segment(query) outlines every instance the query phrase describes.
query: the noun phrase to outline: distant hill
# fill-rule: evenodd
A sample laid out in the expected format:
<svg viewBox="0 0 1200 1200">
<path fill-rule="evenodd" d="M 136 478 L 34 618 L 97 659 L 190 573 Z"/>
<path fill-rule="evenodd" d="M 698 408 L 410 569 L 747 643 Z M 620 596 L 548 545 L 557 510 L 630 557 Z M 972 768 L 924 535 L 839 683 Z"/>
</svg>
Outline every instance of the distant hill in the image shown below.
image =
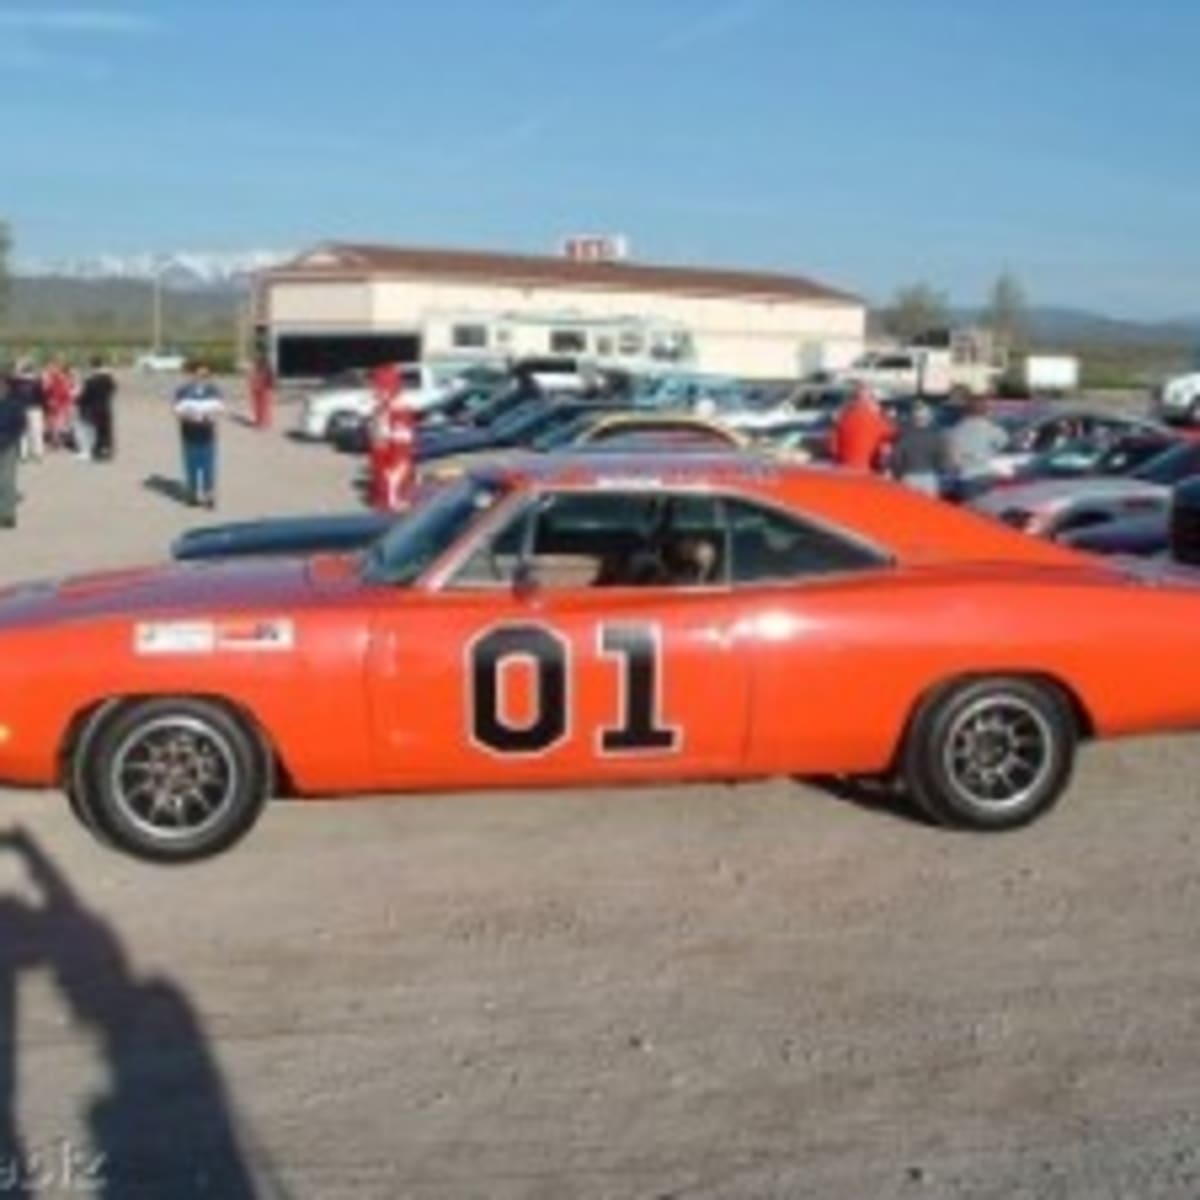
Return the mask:
<svg viewBox="0 0 1200 1200">
<path fill-rule="evenodd" d="M 12 279 L 7 316 L 0 326 L 6 341 L 54 341 L 75 339 L 149 343 L 153 324 L 153 287 L 149 282 L 131 279 L 32 278 L 18 277 Z M 165 342 L 232 341 L 236 335 L 239 312 L 247 301 L 242 289 L 210 287 L 188 291 L 164 290 L 162 301 Z"/>
<path fill-rule="evenodd" d="M 1063 342 L 1069 344 L 1106 344 L 1116 346 L 1200 345 L 1200 317 L 1164 322 L 1143 322 L 1114 318 L 1074 308 L 1046 306 L 1031 308 L 1029 315 L 1031 331 L 1036 341 L 1043 343 Z"/>
<path fill-rule="evenodd" d="M 26 277 L 97 281 L 128 280 L 149 282 L 159 277 L 166 289 L 182 291 L 214 291 L 246 290 L 255 272 L 285 260 L 291 255 L 276 251 L 253 250 L 238 253 L 178 252 L 167 255 L 145 253 L 125 256 L 106 254 L 81 258 L 57 260 L 34 260 L 17 263 L 13 272 Z"/>
</svg>

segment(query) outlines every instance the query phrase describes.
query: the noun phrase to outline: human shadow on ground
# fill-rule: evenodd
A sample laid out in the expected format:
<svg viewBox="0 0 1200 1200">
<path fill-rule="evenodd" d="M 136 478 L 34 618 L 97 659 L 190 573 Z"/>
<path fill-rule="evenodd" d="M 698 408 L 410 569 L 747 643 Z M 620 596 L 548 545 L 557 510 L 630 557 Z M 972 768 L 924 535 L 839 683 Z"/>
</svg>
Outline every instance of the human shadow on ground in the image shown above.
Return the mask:
<svg viewBox="0 0 1200 1200">
<path fill-rule="evenodd" d="M 11 896 L 0 898 L 0 1195 L 24 1199 L 37 1190 L 82 1191 L 105 1200 L 186 1200 L 205 1196 L 221 1200 L 263 1200 L 284 1195 L 278 1185 L 261 1186 L 268 1164 L 256 1161 L 257 1178 L 245 1158 L 229 1096 L 198 1017 L 184 993 L 167 978 L 135 976 L 120 939 L 110 925 L 85 905 L 53 862 L 27 833 L 0 834 L 0 851 L 17 857 L 37 894 L 36 904 Z M 17 1089 L 20 1044 L 17 1001 L 20 975 L 36 969 L 47 970 L 75 1025 L 96 1037 L 108 1080 L 102 1092 L 85 1101 L 79 1125 L 87 1131 L 87 1146 L 31 1147 L 21 1133 Z"/>
<path fill-rule="evenodd" d="M 187 506 L 191 504 L 191 496 L 183 482 L 178 480 L 155 474 L 150 476 L 143 480 L 142 487 L 147 491 L 165 498 L 179 504 Z"/>
</svg>

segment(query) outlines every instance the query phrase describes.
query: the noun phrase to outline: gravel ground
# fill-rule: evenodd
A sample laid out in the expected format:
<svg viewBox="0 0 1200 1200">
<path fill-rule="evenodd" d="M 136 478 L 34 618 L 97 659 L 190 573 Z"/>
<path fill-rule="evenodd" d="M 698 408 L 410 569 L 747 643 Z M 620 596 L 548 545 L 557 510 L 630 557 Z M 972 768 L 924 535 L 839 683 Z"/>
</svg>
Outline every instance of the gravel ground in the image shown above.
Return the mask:
<svg viewBox="0 0 1200 1200">
<path fill-rule="evenodd" d="M 92 844 L 55 795 L 0 796 L 0 1035 L 0 1195 L 23 1195 L 10 1164 L 18 1138 L 47 1196 L 83 1191 L 96 1155 L 111 1200 L 188 1197 L 443 1198 L 477 1197 L 814 1198 L 1200 1197 L 1200 942 L 1195 740 L 1179 739 L 1089 750 L 1067 802 L 1031 831 L 993 838 L 951 835 L 786 781 L 746 786 L 404 799 L 393 803 L 277 805 L 239 851 L 208 865 L 168 872 L 126 861 Z M 143 481 L 176 475 L 173 429 L 162 401 L 142 385 L 123 399 L 118 462 L 98 467 L 58 458 L 25 472 L 22 528 L 0 541 L 0 580 L 152 559 L 195 517 Z M 350 465 L 333 454 L 231 424 L 224 434 L 222 517 L 347 505 Z"/>
</svg>

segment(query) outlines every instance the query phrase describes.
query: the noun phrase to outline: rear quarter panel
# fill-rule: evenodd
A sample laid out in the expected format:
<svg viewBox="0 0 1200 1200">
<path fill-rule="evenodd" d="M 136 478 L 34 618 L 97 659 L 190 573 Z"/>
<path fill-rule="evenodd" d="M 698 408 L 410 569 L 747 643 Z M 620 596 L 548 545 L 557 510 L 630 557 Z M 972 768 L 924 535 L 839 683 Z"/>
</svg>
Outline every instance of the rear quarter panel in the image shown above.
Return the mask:
<svg viewBox="0 0 1200 1200">
<path fill-rule="evenodd" d="M 1073 694 L 1098 737 L 1200 728 L 1200 589 L 1158 588 L 1117 580 L 1101 583 L 1090 577 L 1056 579 L 1053 572 L 1020 580 L 980 571 L 945 572 L 901 570 L 862 580 L 830 582 L 747 597 L 737 635 L 754 658 L 752 711 L 747 758 L 753 770 L 768 772 L 882 772 L 893 762 L 912 714 L 923 697 L 949 681 L 986 674 L 1042 675 L 1056 680 Z"/>
</svg>

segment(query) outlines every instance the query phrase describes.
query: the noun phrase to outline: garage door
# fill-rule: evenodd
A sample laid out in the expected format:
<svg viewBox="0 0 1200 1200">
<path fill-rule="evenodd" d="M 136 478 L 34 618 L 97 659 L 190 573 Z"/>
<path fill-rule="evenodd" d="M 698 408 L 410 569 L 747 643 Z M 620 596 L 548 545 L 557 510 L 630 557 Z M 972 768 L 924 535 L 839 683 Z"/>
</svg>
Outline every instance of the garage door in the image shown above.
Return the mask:
<svg viewBox="0 0 1200 1200">
<path fill-rule="evenodd" d="M 276 371 L 282 379 L 325 378 L 349 369 L 363 369 L 386 363 L 420 361 L 422 342 L 419 334 L 373 334 L 353 335 L 280 334 L 276 344 Z"/>
</svg>

